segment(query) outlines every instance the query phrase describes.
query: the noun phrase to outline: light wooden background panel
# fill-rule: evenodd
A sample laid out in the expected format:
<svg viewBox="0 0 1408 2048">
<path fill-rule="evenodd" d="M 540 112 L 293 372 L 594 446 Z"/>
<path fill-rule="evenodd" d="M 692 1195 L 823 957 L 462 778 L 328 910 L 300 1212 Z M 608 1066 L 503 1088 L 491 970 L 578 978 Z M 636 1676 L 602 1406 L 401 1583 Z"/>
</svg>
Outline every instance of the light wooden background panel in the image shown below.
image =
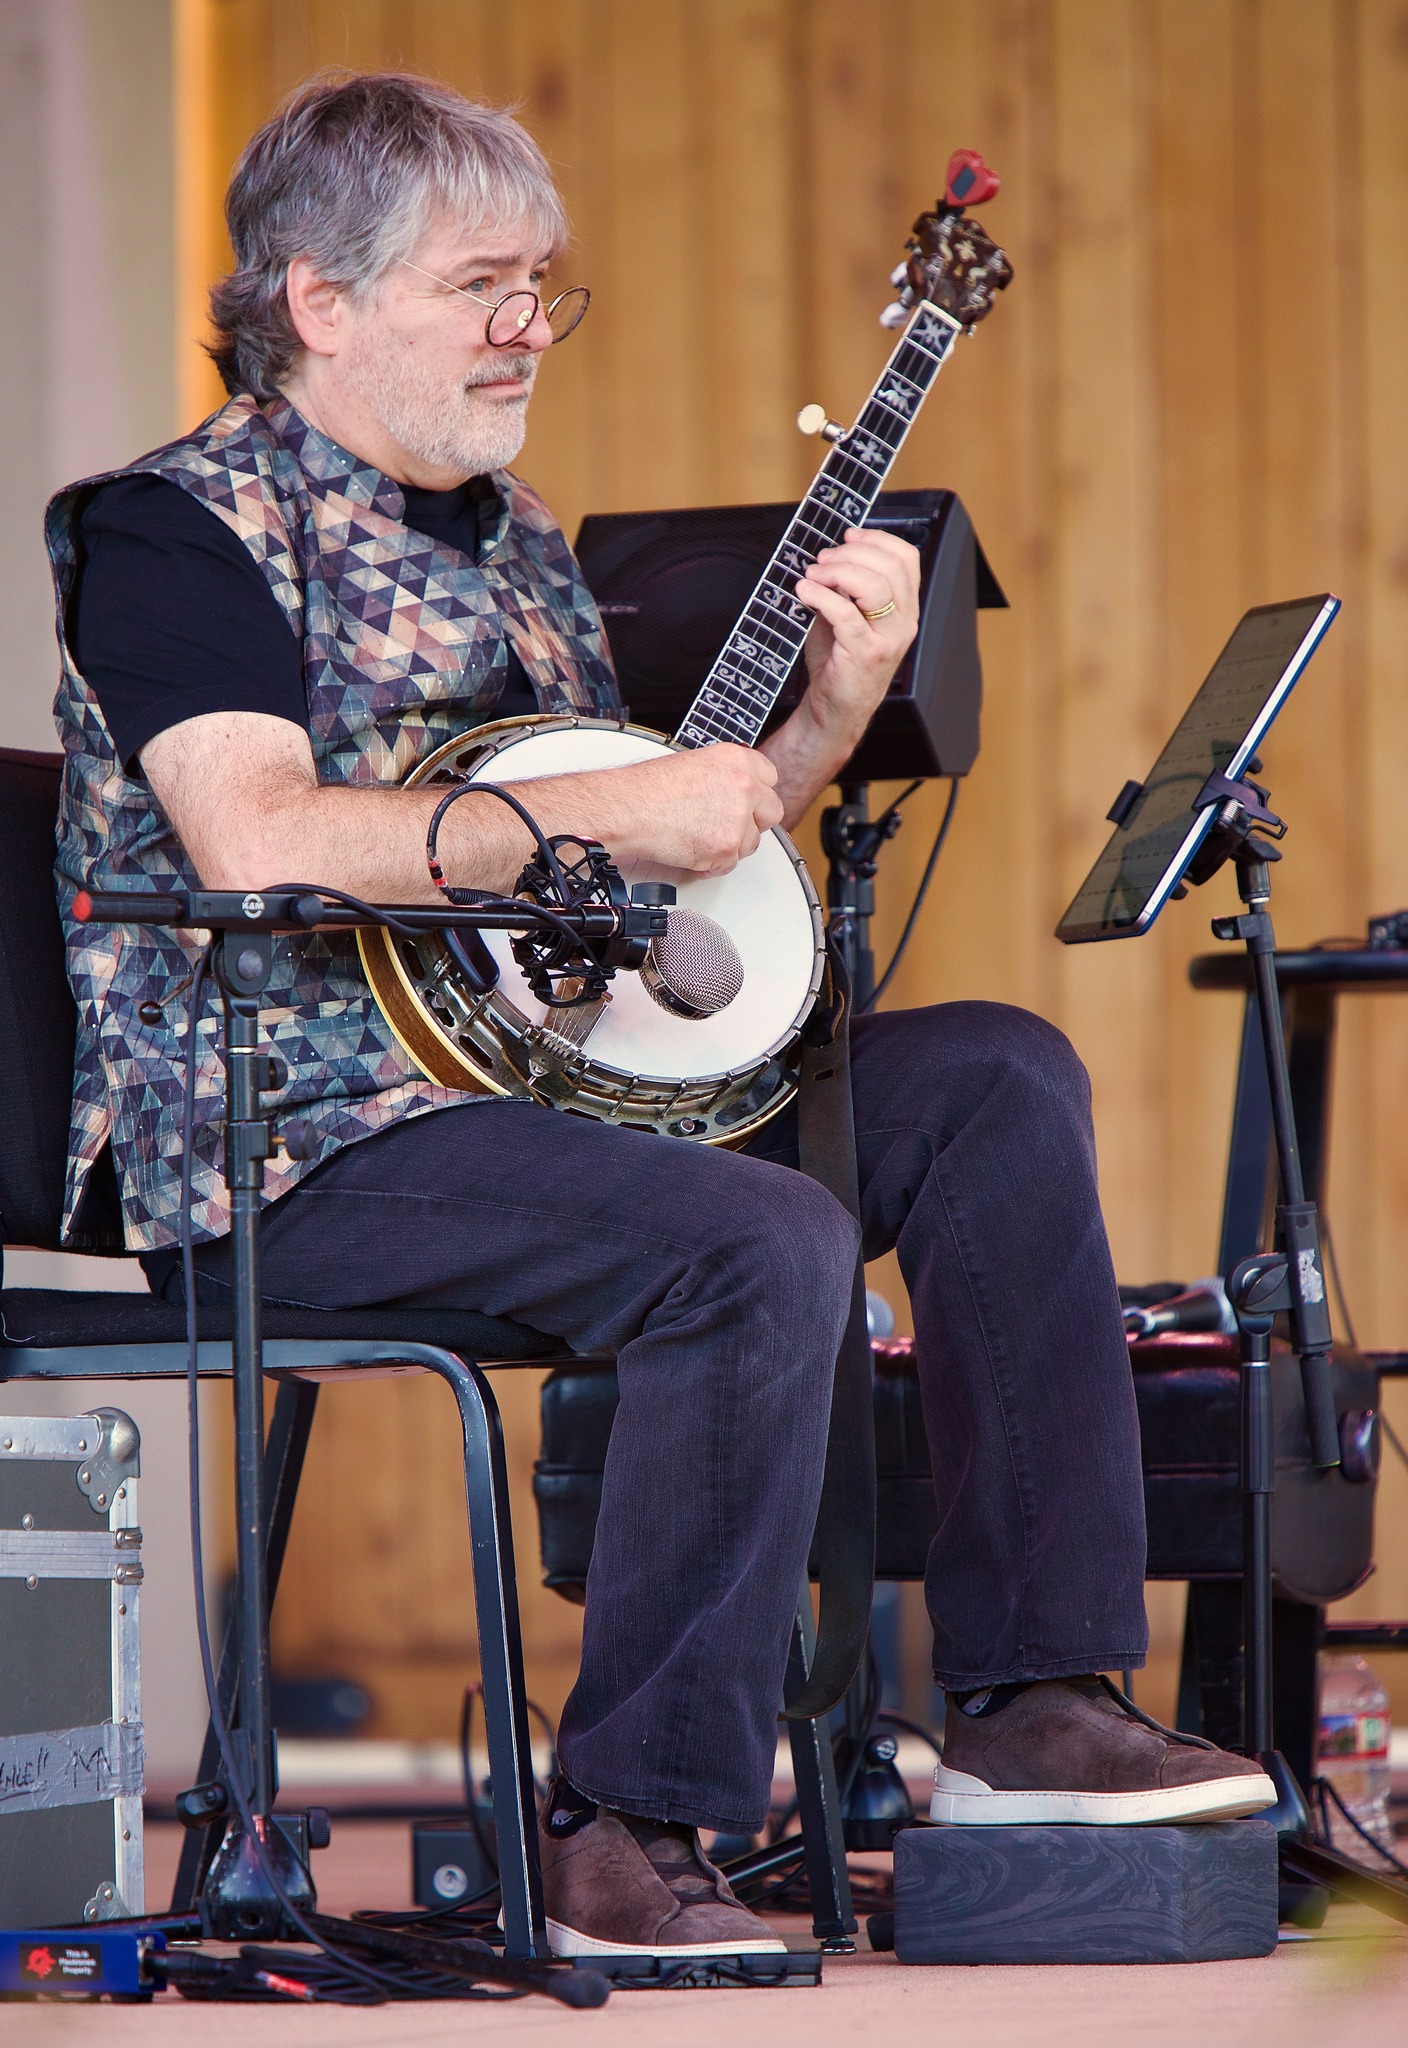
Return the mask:
<svg viewBox="0 0 1408 2048">
<path fill-rule="evenodd" d="M 1014 607 L 983 622 L 987 694 L 983 748 L 895 1001 L 980 997 L 1029 1004 L 1068 1030 L 1092 1071 L 1107 1212 L 1122 1277 L 1192 1276 L 1212 1265 L 1238 1021 L 1231 999 L 1193 996 L 1185 973 L 1230 885 L 1171 910 L 1141 943 L 1063 952 L 1050 929 L 1102 839 L 1105 805 L 1149 761 L 1245 604 L 1333 587 L 1346 609 L 1266 751 L 1274 798 L 1294 827 L 1277 878 L 1279 929 L 1293 943 L 1361 929 L 1368 913 L 1408 900 L 1404 662 L 1408 635 L 1408 7 L 1391 0 L 809 0 L 177 0 L 182 81 L 183 406 L 192 421 L 219 399 L 197 349 L 204 287 L 226 261 L 217 201 L 237 147 L 288 87 L 320 65 L 415 68 L 520 109 L 556 165 L 576 225 L 571 267 L 596 293 L 589 321 L 545 371 L 522 467 L 572 532 L 582 513 L 798 495 L 816 454 L 791 429 L 796 406 L 815 397 L 844 418 L 865 392 L 886 347 L 874 320 L 909 220 L 933 195 L 952 146 L 981 147 L 1005 178 L 984 218 L 1014 256 L 1017 282 L 975 341 L 961 347 L 913 435 L 894 481 L 959 489 Z M 381 1726 L 421 1735 L 451 1730 L 469 1610 L 451 1411 L 439 1389 L 402 1381 L 327 1396 L 276 1633 L 285 1661 L 354 1669 L 379 1695 Z M 1345 1010 L 1331 1214 L 1360 1340 L 1408 1343 L 1408 1005 L 1378 997 Z M 536 1588 L 527 1477 L 536 1441 L 534 1376 L 503 1380 L 519 1500 L 525 1628 L 534 1683 L 551 1708 L 571 1681 L 577 1618 Z M 1392 1460 L 1382 1490 L 1379 1576 L 1354 1602 L 1362 1611 L 1408 1612 L 1408 1488 Z M 880 954 L 895 938 L 943 801 L 937 787 L 915 798 L 881 879 Z"/>
</svg>

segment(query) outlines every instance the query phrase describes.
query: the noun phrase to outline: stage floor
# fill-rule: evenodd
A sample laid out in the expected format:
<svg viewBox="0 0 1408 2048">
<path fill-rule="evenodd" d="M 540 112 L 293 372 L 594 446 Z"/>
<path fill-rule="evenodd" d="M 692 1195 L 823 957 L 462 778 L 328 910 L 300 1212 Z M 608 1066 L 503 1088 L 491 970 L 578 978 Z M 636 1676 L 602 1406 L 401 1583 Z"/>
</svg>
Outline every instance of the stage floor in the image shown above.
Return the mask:
<svg viewBox="0 0 1408 2048">
<path fill-rule="evenodd" d="M 1334 1912 L 1322 1937 L 1286 1942 L 1265 1961 L 1186 1966 L 1039 1968 L 906 1968 L 868 1952 L 828 1961 L 819 1990 L 618 1993 L 598 2012 L 571 2012 L 534 1998 L 503 2006 L 434 2004 L 364 2009 L 193 2006 L 170 1994 L 147 2007 L 7 2005 L 0 2031 L 7 2047 L 31 2043 L 200 2043 L 200 2048 L 287 2048 L 456 2042 L 476 2037 L 509 2043 L 568 2042 L 715 2048 L 724 2029 L 744 2048 L 813 2048 L 817 2042 L 875 2041 L 890 2048 L 971 2041 L 992 2048 L 1087 2048 L 1091 2042 L 1214 2048 L 1396 2048 L 1408 2038 L 1408 1930 L 1369 1917 Z M 409 1901 L 409 1844 L 405 1823 L 342 1822 L 315 1863 L 322 1904 L 332 1913 Z M 175 1826 L 153 1826 L 148 1831 L 148 1898 L 168 1897 L 179 1841 Z M 781 1932 L 805 1937 L 805 1922 L 778 1922 Z"/>
</svg>

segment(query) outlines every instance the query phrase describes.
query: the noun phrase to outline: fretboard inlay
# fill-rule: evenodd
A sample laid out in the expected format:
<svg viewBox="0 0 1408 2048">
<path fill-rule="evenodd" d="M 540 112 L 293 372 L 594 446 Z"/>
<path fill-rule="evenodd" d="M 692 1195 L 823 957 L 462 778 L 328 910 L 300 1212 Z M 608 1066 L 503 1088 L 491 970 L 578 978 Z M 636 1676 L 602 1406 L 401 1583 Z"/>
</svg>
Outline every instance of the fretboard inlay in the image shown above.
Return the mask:
<svg viewBox="0 0 1408 2048">
<path fill-rule="evenodd" d="M 919 305 L 854 425 L 834 443 L 733 630 L 704 681 L 675 738 L 680 746 L 695 747 L 726 741 L 752 746 L 758 737 L 805 640 L 813 615 L 791 595 L 796 582 L 824 548 L 839 544 L 846 530 L 864 523 L 927 392 L 962 327 L 927 300 Z"/>
</svg>

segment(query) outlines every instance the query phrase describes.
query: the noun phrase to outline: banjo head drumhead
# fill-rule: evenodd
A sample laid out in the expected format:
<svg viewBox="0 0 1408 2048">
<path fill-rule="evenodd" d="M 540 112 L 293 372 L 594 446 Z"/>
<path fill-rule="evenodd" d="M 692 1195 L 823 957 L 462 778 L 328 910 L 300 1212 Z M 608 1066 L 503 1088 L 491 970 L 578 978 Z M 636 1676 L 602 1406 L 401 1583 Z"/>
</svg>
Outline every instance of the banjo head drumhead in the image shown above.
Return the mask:
<svg viewBox="0 0 1408 2048">
<path fill-rule="evenodd" d="M 590 1062 L 644 1078 L 690 1080 L 737 1071 L 768 1055 L 791 1036 L 811 1006 L 816 987 L 821 937 L 816 898 L 799 857 L 784 834 L 767 833 L 756 851 L 726 876 L 703 878 L 643 863 L 623 870 L 627 882 L 666 881 L 676 885 L 678 904 L 723 925 L 742 959 L 743 983 L 733 1000 L 712 1016 L 697 1020 L 673 1016 L 654 1001 L 636 973 L 619 972 L 611 984 L 612 1001 L 583 1048 Z M 562 723 L 494 740 L 468 772 L 471 780 L 520 783 L 541 777 L 626 766 L 671 752 L 667 741 L 636 728 Z M 501 969 L 500 991 L 534 1024 L 551 1017 L 529 991 L 511 954 L 508 934 L 483 934 Z"/>
</svg>

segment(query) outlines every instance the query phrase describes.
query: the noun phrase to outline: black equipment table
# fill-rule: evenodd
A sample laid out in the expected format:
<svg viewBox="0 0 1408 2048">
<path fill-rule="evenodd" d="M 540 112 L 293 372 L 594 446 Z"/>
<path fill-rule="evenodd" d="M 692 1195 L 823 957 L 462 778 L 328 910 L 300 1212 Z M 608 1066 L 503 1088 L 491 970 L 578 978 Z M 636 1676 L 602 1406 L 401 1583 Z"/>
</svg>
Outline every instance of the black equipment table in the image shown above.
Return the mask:
<svg viewBox="0 0 1408 2048">
<path fill-rule="evenodd" d="M 1323 1207 L 1328 1156 L 1329 1111 L 1337 1006 L 1340 995 L 1408 989 L 1408 950 L 1365 946 L 1352 949 L 1329 947 L 1275 953 L 1275 969 L 1287 1031 L 1291 1092 L 1307 1199 Z M 1272 1113 L 1249 957 L 1229 951 L 1197 956 L 1189 964 L 1189 980 L 1196 990 L 1246 992 L 1224 1198 L 1217 1271 L 1229 1274 L 1240 1259 L 1260 1249 L 1274 1192 L 1275 1158 Z"/>
</svg>

